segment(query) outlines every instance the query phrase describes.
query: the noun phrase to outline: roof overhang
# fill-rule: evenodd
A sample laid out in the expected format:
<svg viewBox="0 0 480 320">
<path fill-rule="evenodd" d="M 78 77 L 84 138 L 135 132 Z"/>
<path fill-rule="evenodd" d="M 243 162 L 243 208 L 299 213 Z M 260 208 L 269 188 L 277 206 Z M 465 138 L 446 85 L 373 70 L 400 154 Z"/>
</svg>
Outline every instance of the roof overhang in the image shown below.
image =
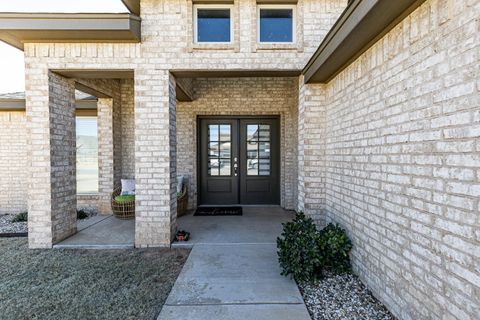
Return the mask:
<svg viewBox="0 0 480 320">
<path fill-rule="evenodd" d="M 26 111 L 26 104 L 25 99 L 0 99 L 0 111 Z M 97 108 L 97 99 L 85 100 L 80 100 L 76 99 L 76 110 L 91 110 Z"/>
<path fill-rule="evenodd" d="M 140 16 L 140 0 L 122 0 L 123 4 L 128 8 L 128 10 L 138 16 Z"/>
<path fill-rule="evenodd" d="M 305 76 L 305 83 L 325 83 L 329 81 L 350 64 L 414 10 L 426 0 L 354 0 L 349 2 L 348 6 L 339 18 L 305 67 L 302 72 Z"/>
<path fill-rule="evenodd" d="M 138 16 L 127 13 L 104 13 L 104 14 L 92 13 L 0 13 L 0 40 L 4 41 L 17 48 L 23 50 L 24 43 L 33 42 L 71 42 L 89 42 L 116 43 L 141 42 L 141 20 Z"/>
</svg>

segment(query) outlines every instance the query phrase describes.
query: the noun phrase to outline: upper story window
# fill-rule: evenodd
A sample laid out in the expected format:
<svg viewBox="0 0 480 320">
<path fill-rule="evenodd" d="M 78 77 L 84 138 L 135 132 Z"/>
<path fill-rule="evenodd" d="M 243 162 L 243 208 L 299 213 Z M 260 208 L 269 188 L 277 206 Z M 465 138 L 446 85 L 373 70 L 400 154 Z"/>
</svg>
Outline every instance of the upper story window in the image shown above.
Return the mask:
<svg viewBox="0 0 480 320">
<path fill-rule="evenodd" d="M 295 5 L 262 5 L 258 7 L 258 41 L 261 43 L 291 43 L 295 42 Z"/>
<path fill-rule="evenodd" d="M 233 38 L 232 33 L 233 28 L 232 27 L 231 11 L 232 7 L 231 5 L 196 5 L 194 8 L 194 43 L 231 43 Z"/>
</svg>

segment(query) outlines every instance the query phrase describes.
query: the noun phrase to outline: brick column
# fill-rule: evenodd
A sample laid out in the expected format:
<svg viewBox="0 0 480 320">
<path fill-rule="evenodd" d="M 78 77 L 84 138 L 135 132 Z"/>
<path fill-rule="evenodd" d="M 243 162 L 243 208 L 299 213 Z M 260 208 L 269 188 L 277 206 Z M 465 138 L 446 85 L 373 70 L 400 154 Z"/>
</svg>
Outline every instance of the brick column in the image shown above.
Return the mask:
<svg viewBox="0 0 480 320">
<path fill-rule="evenodd" d="M 50 72 L 46 69 L 26 67 L 26 104 L 29 134 L 29 165 L 28 202 L 29 217 L 28 222 L 30 248 L 50 248 L 55 243 L 62 240 L 76 232 L 76 143 L 75 120 L 75 90 L 73 81 Z"/>
<path fill-rule="evenodd" d="M 300 79 L 299 100 L 298 127 L 298 210 L 303 211 L 310 216 L 321 226 L 325 225 L 326 181 L 326 176 L 325 172 L 326 164 L 325 158 L 326 130 L 326 119 L 325 92 L 323 84 L 305 84 L 302 77 Z"/>
<path fill-rule="evenodd" d="M 107 214 L 111 213 L 110 197 L 114 187 L 114 147 L 113 143 L 114 139 L 113 124 L 113 99 L 109 98 L 99 98 L 97 103 L 98 143 L 98 157 L 99 177 L 98 188 L 99 196 L 98 209 L 100 214 Z"/>
<path fill-rule="evenodd" d="M 135 71 L 135 164 L 136 198 L 135 239 L 135 247 L 142 247 L 169 246 L 175 231 L 176 213 L 176 125 L 175 120 L 176 116 L 175 81 L 167 70 L 141 69 Z"/>
</svg>

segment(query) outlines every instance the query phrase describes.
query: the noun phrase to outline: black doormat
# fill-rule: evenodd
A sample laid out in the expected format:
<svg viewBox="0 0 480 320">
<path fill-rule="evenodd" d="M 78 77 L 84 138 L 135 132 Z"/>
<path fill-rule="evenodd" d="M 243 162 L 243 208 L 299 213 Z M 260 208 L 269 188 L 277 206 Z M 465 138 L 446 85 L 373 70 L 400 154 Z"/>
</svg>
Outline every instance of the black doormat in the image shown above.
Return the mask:
<svg viewBox="0 0 480 320">
<path fill-rule="evenodd" d="M 194 216 L 237 216 L 242 215 L 242 207 L 198 207 L 194 214 Z"/>
</svg>

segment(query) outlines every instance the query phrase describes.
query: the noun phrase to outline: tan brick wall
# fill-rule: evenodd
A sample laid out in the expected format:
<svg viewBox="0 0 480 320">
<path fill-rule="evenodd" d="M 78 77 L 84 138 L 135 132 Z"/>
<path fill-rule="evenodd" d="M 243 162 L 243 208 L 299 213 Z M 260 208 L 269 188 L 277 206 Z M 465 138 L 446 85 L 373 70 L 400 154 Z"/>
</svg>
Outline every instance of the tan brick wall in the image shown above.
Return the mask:
<svg viewBox="0 0 480 320">
<path fill-rule="evenodd" d="M 192 48 L 192 25 L 191 1 L 165 0 L 143 0 L 141 4 L 142 8 L 142 42 L 138 44 L 74 43 L 25 43 L 25 53 L 28 63 L 44 63 L 53 69 L 113 69 L 134 70 L 140 67 L 162 70 L 301 70 L 345 7 L 348 0 L 302 0 L 298 3 L 300 36 L 297 47 L 291 48 L 286 47 L 258 49 L 252 38 L 257 10 L 255 0 L 243 0 L 238 3 L 239 35 L 237 39 L 239 43 L 233 47 L 223 47 L 209 46 L 201 48 Z"/>
<path fill-rule="evenodd" d="M 295 168 L 296 164 L 296 144 L 294 126 L 297 120 L 293 115 L 293 110 L 297 108 L 296 90 L 299 81 L 295 78 L 211 78 L 207 79 L 195 79 L 193 84 L 195 93 L 195 100 L 191 102 L 178 102 L 177 109 L 178 174 L 188 177 L 190 183 L 189 204 L 190 208 L 196 205 L 197 195 L 197 115 L 281 115 L 281 175 L 280 179 L 281 191 L 281 205 L 290 209 L 294 208 L 294 191 L 296 184 Z"/>
<path fill-rule="evenodd" d="M 326 97 L 324 85 L 303 85 L 303 77 L 300 77 L 300 84 L 298 110 L 298 185 L 297 189 L 298 195 L 297 211 L 301 211 L 310 216 L 322 227 L 325 221 L 325 194 L 326 190 L 325 185 L 326 180 L 325 165 L 325 152 L 326 134 L 325 130 L 326 122 Z"/>
<path fill-rule="evenodd" d="M 122 178 L 132 179 L 135 178 L 135 132 L 134 109 L 134 88 L 133 79 L 126 79 L 121 81 L 121 132 L 122 146 L 121 150 L 122 158 L 122 174 Z"/>
<path fill-rule="evenodd" d="M 326 86 L 326 100 L 315 105 L 326 110 L 326 121 L 317 123 L 325 135 L 326 143 L 325 153 L 318 153 L 318 160 L 325 163 L 326 221 L 338 222 L 346 229 L 354 244 L 352 256 L 355 271 L 374 293 L 399 319 L 477 319 L 480 312 L 480 202 L 480 127 L 479 60 L 480 36 L 479 30 L 480 2 L 474 1 L 428 0 Z M 322 85 L 307 85 L 302 91 L 321 90 Z"/>
<path fill-rule="evenodd" d="M 24 111 L 14 111 L 10 112 L 4 111 L 0 111 L 0 184 L 1 188 L 0 197 L 0 214 L 5 213 L 16 213 L 27 210 L 27 203 L 26 201 L 27 195 L 28 175 L 26 170 L 27 166 L 27 137 L 26 116 Z"/>
</svg>

